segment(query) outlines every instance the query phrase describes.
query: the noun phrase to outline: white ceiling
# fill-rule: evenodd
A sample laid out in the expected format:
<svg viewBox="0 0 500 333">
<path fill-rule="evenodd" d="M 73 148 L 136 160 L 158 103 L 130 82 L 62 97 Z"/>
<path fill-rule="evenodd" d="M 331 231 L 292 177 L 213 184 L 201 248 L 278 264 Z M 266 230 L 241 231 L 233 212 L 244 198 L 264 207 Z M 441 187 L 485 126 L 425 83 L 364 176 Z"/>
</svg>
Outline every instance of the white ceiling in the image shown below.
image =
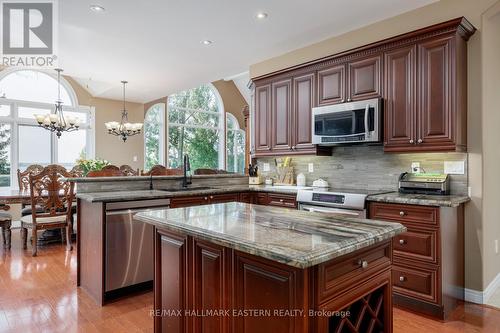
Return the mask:
<svg viewBox="0 0 500 333">
<path fill-rule="evenodd" d="M 258 62 L 319 41 L 425 5 L 437 0 L 259 0 L 148 0 L 144 1 L 128 0 L 59 0 L 59 65 L 65 69 L 65 74 L 73 76 L 96 96 L 120 99 L 122 94 L 120 80 L 129 80 L 127 100 L 145 102 L 204 83 L 228 77 L 247 71 L 250 65 Z M 89 10 L 90 4 L 99 4 L 107 10 L 103 13 L 96 13 Z M 255 18 L 255 14 L 262 10 L 270 15 L 267 19 L 260 21 Z M 207 47 L 199 42 L 208 39 L 215 42 Z"/>
</svg>

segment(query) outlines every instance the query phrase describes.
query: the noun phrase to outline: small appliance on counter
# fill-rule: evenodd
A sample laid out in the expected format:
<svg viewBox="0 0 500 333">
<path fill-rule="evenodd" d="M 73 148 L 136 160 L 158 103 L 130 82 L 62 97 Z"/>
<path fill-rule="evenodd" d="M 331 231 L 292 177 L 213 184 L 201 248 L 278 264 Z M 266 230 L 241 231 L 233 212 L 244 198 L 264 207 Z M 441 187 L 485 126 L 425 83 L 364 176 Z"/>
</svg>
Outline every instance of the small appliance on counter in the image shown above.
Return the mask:
<svg viewBox="0 0 500 333">
<path fill-rule="evenodd" d="M 258 174 L 258 167 L 257 165 L 253 166 L 252 164 L 249 164 L 248 172 L 249 174 L 249 185 L 259 185 L 263 183 L 262 176 L 261 178 Z"/>
<path fill-rule="evenodd" d="M 450 195 L 450 178 L 448 174 L 428 173 L 412 173 L 404 172 L 399 177 L 398 187 L 400 193 L 414 194 L 445 195 Z"/>
<path fill-rule="evenodd" d="M 313 187 L 326 188 L 330 187 L 329 186 L 328 182 L 320 178 L 314 181 L 313 182 Z"/>
<path fill-rule="evenodd" d="M 299 173 L 296 178 L 296 185 L 300 187 L 301 185 L 302 187 L 306 186 L 306 178 L 304 174 L 303 173 Z"/>
</svg>

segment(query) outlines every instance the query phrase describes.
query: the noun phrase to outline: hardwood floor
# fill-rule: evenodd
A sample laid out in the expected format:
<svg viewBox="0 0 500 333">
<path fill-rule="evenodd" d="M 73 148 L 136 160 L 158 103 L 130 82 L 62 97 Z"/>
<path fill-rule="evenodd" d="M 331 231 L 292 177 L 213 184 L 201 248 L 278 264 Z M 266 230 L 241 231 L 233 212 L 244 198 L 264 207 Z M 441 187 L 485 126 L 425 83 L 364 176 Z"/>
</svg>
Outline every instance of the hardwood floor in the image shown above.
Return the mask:
<svg viewBox="0 0 500 333">
<path fill-rule="evenodd" d="M 153 332 L 153 321 L 148 312 L 152 309 L 153 297 L 151 292 L 120 300 L 103 307 L 98 307 L 83 291 L 76 288 L 76 251 L 66 252 L 63 244 L 40 248 L 37 257 L 33 258 L 30 250 L 22 251 L 19 230 L 13 230 L 12 250 L 7 253 L 0 247 L 0 332 L 149 332 Z M 444 333 L 467 332 L 500 332 L 500 309 L 466 303 L 455 312 L 450 320 L 445 323 L 394 308 L 394 332 L 407 333 L 435 332 Z"/>
</svg>

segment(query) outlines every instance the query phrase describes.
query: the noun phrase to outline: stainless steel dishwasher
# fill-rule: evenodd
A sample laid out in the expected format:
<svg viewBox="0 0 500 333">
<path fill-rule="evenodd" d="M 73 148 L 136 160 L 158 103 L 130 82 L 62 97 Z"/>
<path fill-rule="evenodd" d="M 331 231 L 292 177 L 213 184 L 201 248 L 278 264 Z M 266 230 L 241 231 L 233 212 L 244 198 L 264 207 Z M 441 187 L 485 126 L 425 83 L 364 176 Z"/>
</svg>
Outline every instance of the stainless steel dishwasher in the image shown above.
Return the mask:
<svg viewBox="0 0 500 333">
<path fill-rule="evenodd" d="M 134 219 L 134 215 L 141 211 L 156 210 L 169 208 L 170 199 L 153 199 L 147 200 L 111 203 L 106 204 L 105 247 L 105 292 L 109 294 L 114 291 L 143 286 L 148 283 L 152 285 L 154 260 L 153 249 L 154 231 L 153 226 Z"/>
</svg>

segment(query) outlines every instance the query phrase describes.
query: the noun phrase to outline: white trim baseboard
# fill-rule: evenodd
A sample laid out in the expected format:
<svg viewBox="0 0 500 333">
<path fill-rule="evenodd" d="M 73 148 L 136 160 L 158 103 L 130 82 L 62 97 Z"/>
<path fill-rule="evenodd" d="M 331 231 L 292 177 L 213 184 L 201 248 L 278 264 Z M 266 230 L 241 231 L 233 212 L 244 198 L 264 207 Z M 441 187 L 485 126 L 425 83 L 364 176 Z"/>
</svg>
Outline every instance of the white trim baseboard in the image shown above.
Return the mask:
<svg viewBox="0 0 500 333">
<path fill-rule="evenodd" d="M 497 289 L 500 288 L 500 272 L 487 287 L 484 291 L 479 291 L 472 289 L 465 289 L 465 299 L 466 301 L 478 304 L 486 304 Z"/>
</svg>

